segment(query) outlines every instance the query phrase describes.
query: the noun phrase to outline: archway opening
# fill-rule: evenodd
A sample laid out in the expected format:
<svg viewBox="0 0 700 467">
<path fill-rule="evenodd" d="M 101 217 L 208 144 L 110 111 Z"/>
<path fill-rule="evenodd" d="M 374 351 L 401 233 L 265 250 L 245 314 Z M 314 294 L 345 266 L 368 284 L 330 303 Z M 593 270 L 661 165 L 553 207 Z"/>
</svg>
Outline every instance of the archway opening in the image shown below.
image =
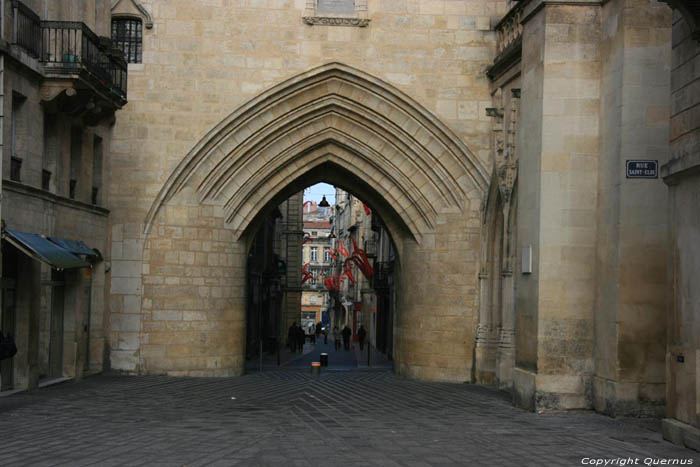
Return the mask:
<svg viewBox="0 0 700 467">
<path fill-rule="evenodd" d="M 246 371 L 283 367 L 308 367 L 312 361 L 322 361 L 332 369 L 347 369 L 371 367 L 390 368 L 394 350 L 394 321 L 396 302 L 395 272 L 399 269 L 397 248 L 379 210 L 357 195 L 358 191 L 373 199 L 381 199 L 371 187 L 336 164 L 328 163 L 311 171 L 273 197 L 258 214 L 245 236 L 247 245 L 246 276 Z M 320 178 L 324 180 L 342 180 L 343 188 L 326 183 L 310 183 Z M 277 204 L 279 199 L 291 190 L 297 190 L 300 184 L 311 184 Z M 394 212 L 385 215 L 400 221 L 400 217 Z M 398 235 L 408 235 L 406 225 L 401 225 L 404 232 Z M 381 209 L 392 209 L 391 205 L 385 202 Z"/>
<path fill-rule="evenodd" d="M 482 197 L 488 185 L 483 164 L 446 125 L 408 95 L 375 77 L 342 64 L 331 63 L 285 81 L 247 102 L 210 131 L 176 167 L 152 204 L 144 223 L 143 323 L 139 323 L 140 342 L 148 342 L 139 352 L 139 365 L 143 372 L 197 375 L 238 375 L 245 369 L 248 295 L 246 273 L 249 251 L 259 229 L 278 206 L 309 185 L 324 181 L 355 195 L 377 213 L 393 243 L 398 259 L 394 271 L 396 297 L 392 349 L 394 368 L 400 374 L 421 379 L 448 381 L 470 381 L 475 333 L 478 320 L 478 271 Z"/>
</svg>

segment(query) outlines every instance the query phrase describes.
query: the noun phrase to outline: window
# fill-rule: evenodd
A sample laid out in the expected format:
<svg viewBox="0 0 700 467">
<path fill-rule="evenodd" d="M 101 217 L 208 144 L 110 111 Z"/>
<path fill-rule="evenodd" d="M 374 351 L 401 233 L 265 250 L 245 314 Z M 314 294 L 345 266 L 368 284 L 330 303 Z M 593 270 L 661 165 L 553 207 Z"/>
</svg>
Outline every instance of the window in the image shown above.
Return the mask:
<svg viewBox="0 0 700 467">
<path fill-rule="evenodd" d="M 69 198 L 74 199 L 76 198 L 76 192 L 77 182 L 81 177 L 83 133 L 81 127 L 72 127 L 71 132 L 71 150 L 70 165 Z"/>
<path fill-rule="evenodd" d="M 310 260 L 313 261 L 317 261 L 318 257 L 318 248 L 316 247 L 311 247 L 310 250 Z"/>
<path fill-rule="evenodd" d="M 13 91 L 12 94 L 10 122 L 10 145 L 11 167 L 11 180 L 16 181 L 21 181 L 21 175 L 22 155 L 25 155 L 24 149 L 25 137 L 25 131 L 23 105 L 26 99 L 23 95 Z"/>
<path fill-rule="evenodd" d="M 112 29 L 111 33 L 113 44 L 124 52 L 127 63 L 142 63 L 142 22 L 140 19 L 128 18 L 112 18 Z"/>
<path fill-rule="evenodd" d="M 44 121 L 42 169 L 42 189 L 46 191 L 54 191 L 56 188 L 56 177 L 52 177 L 54 173 L 58 173 L 56 165 L 57 156 L 59 143 L 57 118 L 56 114 L 50 113 L 44 108 Z"/>
<path fill-rule="evenodd" d="M 92 175 L 93 179 L 92 184 L 92 204 L 96 205 L 101 203 L 99 196 L 102 185 L 103 159 L 102 139 L 98 136 L 94 136 L 93 141 L 93 160 Z"/>
<path fill-rule="evenodd" d="M 21 182 L 21 173 L 22 159 L 17 158 L 15 157 L 11 157 L 10 176 L 11 181 Z"/>
<path fill-rule="evenodd" d="M 330 262 L 331 258 L 330 251 L 329 249 L 325 249 L 324 254 L 324 262 Z"/>
<path fill-rule="evenodd" d="M 318 234 L 318 232 L 316 231 L 311 231 L 311 236 L 317 236 Z"/>
<path fill-rule="evenodd" d="M 42 170 L 42 189 L 49 192 L 50 186 L 51 177 L 52 173 L 50 171 L 46 170 Z"/>
</svg>

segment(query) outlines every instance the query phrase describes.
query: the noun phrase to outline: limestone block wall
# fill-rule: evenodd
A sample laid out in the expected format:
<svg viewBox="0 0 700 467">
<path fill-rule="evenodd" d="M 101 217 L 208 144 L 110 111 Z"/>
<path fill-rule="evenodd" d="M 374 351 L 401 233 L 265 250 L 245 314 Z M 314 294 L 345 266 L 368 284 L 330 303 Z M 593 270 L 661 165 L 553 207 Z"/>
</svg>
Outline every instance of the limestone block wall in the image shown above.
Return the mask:
<svg viewBox="0 0 700 467">
<path fill-rule="evenodd" d="M 543 89 L 546 19 L 543 13 L 529 19 L 524 28 L 522 39 L 521 84 L 521 107 L 528 110 L 524 113 L 519 126 L 519 135 L 517 143 L 522 161 L 518 169 L 518 178 L 517 195 L 519 200 L 518 211 L 516 261 L 514 275 L 516 280 L 515 313 L 515 367 L 513 371 L 514 395 L 516 404 L 534 409 L 535 388 L 534 377 L 537 371 L 537 340 L 527 336 L 538 336 L 538 313 L 540 268 L 539 263 L 540 249 L 535 247 L 540 244 L 540 190 L 542 183 L 539 171 L 543 143 L 541 137 L 543 130 Z M 521 254 L 526 247 L 532 253 L 532 272 L 526 275 L 522 274 Z"/>
<path fill-rule="evenodd" d="M 506 2 L 485 0 L 481 1 L 387 2 L 376 0 L 368 1 L 369 27 L 335 27 L 305 24 L 301 19 L 306 2 L 213 2 L 182 0 L 145 0 L 140 3 L 152 14 L 154 29 L 144 31 L 143 64 L 129 64 L 129 104 L 118 114 L 112 146 L 113 166 L 110 200 L 112 230 L 111 367 L 128 371 L 151 371 L 139 366 L 140 340 L 133 336 L 142 332 L 137 316 L 147 317 L 146 282 L 145 243 L 151 240 L 144 233 L 144 220 L 151 204 L 176 166 L 205 135 L 235 109 L 270 87 L 321 64 L 335 61 L 350 65 L 397 87 L 445 123 L 484 166 L 488 165 L 490 149 L 489 122 L 482 109 L 490 104 L 487 79 L 482 72 L 492 58 L 495 38 L 491 26 L 504 12 Z"/>
<path fill-rule="evenodd" d="M 187 199 L 186 193 L 165 209 L 146 242 L 144 254 L 143 305 L 141 313 L 134 313 L 132 309 L 123 309 L 116 323 L 122 325 L 118 340 L 121 349 L 135 351 L 134 360 L 124 359 L 123 364 L 129 363 L 144 373 L 195 376 L 225 376 L 241 374 L 244 366 L 245 345 L 245 280 L 246 248 L 244 242 L 235 241 L 232 231 L 225 228 L 220 208 L 214 206 L 198 205 Z"/>
<path fill-rule="evenodd" d="M 667 408 L 663 434 L 667 439 L 699 449 L 697 440 L 700 426 L 700 332 L 700 298 L 696 280 L 700 272 L 700 255 L 697 248 L 700 229 L 697 207 L 700 200 L 700 81 L 700 41 L 691 37 L 690 29 L 685 19 L 674 11 L 673 24 L 673 45 L 671 83 L 672 92 L 670 129 L 671 153 L 669 161 L 662 169 L 662 174 L 669 187 L 669 203 L 670 245 L 668 269 L 671 287 L 668 303 L 668 342 L 666 354 Z"/>
<path fill-rule="evenodd" d="M 531 2 L 524 12 L 522 72 L 522 126 L 519 134 L 520 168 L 518 187 L 518 252 L 528 247 L 532 249 L 532 274 L 523 274 L 516 268 L 516 367 L 514 371 L 515 398 L 517 404 L 533 409 L 590 407 L 590 387 L 593 368 L 593 322 L 595 287 L 596 203 L 599 131 L 600 8 L 595 4 L 566 5 Z"/>
<path fill-rule="evenodd" d="M 478 284 L 474 279 L 478 273 L 478 250 L 473 247 L 478 244 L 480 232 L 480 216 L 478 210 L 472 210 L 466 218 L 463 213 L 444 213 L 435 232 L 420 245 L 407 241 L 398 253 L 399 260 L 394 273 L 398 278 L 396 294 L 397 303 L 394 324 L 394 367 L 398 374 L 421 379 L 456 382 L 472 381 L 473 347 L 478 319 Z"/>
<path fill-rule="evenodd" d="M 658 416 L 664 407 L 664 361 L 667 281 L 665 267 L 667 251 L 667 188 L 660 179 L 642 180 L 625 178 L 625 161 L 638 159 L 665 162 L 668 156 L 668 126 L 670 71 L 670 41 L 671 9 L 657 1 L 610 1 L 603 6 L 601 61 L 601 132 L 598 195 L 597 300 L 595 322 L 595 356 L 594 401 L 596 409 L 613 415 L 620 413 Z"/>
</svg>

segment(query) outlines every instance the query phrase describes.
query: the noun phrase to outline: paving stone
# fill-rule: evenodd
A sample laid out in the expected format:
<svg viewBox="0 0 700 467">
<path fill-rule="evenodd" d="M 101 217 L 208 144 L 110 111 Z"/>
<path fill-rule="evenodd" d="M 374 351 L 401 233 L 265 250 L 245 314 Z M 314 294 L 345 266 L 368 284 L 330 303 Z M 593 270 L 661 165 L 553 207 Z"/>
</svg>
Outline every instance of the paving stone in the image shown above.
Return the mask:
<svg viewBox="0 0 700 467">
<path fill-rule="evenodd" d="M 140 465 L 181 467 L 247 465 L 441 466 L 458 465 L 580 465 L 583 457 L 617 458 L 622 457 L 665 459 L 691 459 L 700 464 L 700 454 L 662 440 L 659 422 L 609 418 L 595 413 L 534 414 L 513 407 L 507 395 L 489 388 L 464 384 L 429 383 L 406 380 L 384 370 L 325 371 L 319 380 L 314 380 L 305 368 L 261 372 L 237 378 L 199 378 L 100 376 L 0 399 L 0 429 L 6 449 L 0 450 L 0 466 L 47 465 L 85 466 Z"/>
</svg>

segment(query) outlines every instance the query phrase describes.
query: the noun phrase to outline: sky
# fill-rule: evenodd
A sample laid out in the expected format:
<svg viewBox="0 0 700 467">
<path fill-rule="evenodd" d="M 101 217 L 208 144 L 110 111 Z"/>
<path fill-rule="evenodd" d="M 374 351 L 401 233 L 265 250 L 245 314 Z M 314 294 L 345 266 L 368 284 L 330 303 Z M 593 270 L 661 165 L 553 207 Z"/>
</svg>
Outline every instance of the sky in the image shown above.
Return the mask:
<svg viewBox="0 0 700 467">
<path fill-rule="evenodd" d="M 320 183 L 307 187 L 304 191 L 304 201 L 314 201 L 317 203 L 321 201 L 323 195 L 325 195 L 327 200 L 331 205 L 335 204 L 335 188 L 331 185 L 324 183 Z"/>
</svg>

